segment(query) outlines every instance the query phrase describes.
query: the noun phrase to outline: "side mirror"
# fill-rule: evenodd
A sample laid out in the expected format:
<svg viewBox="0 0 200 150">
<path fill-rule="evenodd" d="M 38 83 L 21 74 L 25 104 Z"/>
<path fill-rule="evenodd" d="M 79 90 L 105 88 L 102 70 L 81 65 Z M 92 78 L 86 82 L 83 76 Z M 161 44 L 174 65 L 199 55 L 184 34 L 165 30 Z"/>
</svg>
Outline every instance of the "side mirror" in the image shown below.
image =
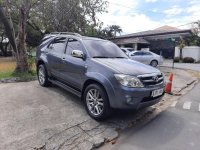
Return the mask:
<svg viewBox="0 0 200 150">
<path fill-rule="evenodd" d="M 86 58 L 84 53 L 82 51 L 78 50 L 73 50 L 71 53 L 72 56 L 78 58 L 82 58 L 84 61 L 85 59 Z"/>
</svg>

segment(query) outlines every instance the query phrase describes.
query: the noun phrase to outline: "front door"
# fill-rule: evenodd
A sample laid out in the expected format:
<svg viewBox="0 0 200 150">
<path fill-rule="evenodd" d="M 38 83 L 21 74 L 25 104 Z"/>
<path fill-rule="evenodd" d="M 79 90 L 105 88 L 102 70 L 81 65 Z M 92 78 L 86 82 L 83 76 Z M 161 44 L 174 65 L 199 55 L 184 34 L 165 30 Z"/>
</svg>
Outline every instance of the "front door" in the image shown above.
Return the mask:
<svg viewBox="0 0 200 150">
<path fill-rule="evenodd" d="M 80 41 L 74 38 L 69 38 L 67 43 L 67 47 L 66 48 L 65 53 L 62 58 L 63 63 L 62 64 L 62 77 L 65 82 L 66 83 L 70 86 L 77 89 L 78 90 L 80 90 L 82 86 L 83 82 L 84 75 L 86 70 L 85 65 L 86 62 L 81 58 L 77 58 L 72 56 L 71 54 L 73 50 L 78 50 L 83 51 L 84 54 L 85 52 L 83 46 Z"/>
</svg>

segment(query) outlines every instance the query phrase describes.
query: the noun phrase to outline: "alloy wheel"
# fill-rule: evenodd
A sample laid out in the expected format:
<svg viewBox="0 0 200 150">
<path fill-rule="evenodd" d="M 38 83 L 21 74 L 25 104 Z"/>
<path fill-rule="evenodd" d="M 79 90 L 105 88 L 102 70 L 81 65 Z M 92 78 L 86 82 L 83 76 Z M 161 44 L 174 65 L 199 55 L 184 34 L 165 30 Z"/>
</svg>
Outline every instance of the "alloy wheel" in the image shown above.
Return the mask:
<svg viewBox="0 0 200 150">
<path fill-rule="evenodd" d="M 104 107 L 103 98 L 102 98 L 100 93 L 99 90 L 95 89 L 91 89 L 87 92 L 86 99 L 86 103 L 88 108 L 90 112 L 91 113 L 96 116 L 100 115 L 103 111 Z"/>
<path fill-rule="evenodd" d="M 45 73 L 43 68 L 41 66 L 38 71 L 38 75 L 39 81 L 42 85 L 43 84 L 45 83 Z"/>
</svg>

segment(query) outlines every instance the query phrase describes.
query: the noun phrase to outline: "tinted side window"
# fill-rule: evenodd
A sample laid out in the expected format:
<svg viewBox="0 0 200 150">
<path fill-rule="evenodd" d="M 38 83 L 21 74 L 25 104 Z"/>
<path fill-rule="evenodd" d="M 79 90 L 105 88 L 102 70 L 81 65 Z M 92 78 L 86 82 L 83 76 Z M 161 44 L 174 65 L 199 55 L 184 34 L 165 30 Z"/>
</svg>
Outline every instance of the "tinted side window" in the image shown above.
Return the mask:
<svg viewBox="0 0 200 150">
<path fill-rule="evenodd" d="M 135 50 L 133 49 L 127 49 L 131 52 Z"/>
<path fill-rule="evenodd" d="M 123 49 L 121 50 L 125 53 L 127 52 Z"/>
<path fill-rule="evenodd" d="M 66 38 L 67 37 L 60 37 L 62 38 L 58 38 L 54 39 L 54 41 L 49 45 L 49 49 L 50 48 L 57 53 L 64 53 Z"/>
<path fill-rule="evenodd" d="M 140 56 L 144 54 L 141 52 L 136 52 L 130 56 Z"/>
<path fill-rule="evenodd" d="M 71 55 L 71 52 L 74 50 L 81 50 L 82 52 L 82 45 L 81 44 L 78 40 L 70 38 L 68 41 L 66 50 L 66 54 Z"/>
<path fill-rule="evenodd" d="M 153 55 L 149 52 L 143 52 L 143 55 Z"/>
</svg>

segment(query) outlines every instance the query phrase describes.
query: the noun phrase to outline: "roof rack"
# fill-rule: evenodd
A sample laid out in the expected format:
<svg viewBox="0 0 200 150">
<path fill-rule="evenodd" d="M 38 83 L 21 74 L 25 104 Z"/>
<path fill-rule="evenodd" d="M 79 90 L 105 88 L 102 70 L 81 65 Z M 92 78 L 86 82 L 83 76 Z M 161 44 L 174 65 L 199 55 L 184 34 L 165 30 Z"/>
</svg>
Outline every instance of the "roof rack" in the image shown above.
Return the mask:
<svg viewBox="0 0 200 150">
<path fill-rule="evenodd" d="M 82 36 L 80 34 L 71 32 L 53 32 L 48 35 L 69 35 Z"/>
</svg>

